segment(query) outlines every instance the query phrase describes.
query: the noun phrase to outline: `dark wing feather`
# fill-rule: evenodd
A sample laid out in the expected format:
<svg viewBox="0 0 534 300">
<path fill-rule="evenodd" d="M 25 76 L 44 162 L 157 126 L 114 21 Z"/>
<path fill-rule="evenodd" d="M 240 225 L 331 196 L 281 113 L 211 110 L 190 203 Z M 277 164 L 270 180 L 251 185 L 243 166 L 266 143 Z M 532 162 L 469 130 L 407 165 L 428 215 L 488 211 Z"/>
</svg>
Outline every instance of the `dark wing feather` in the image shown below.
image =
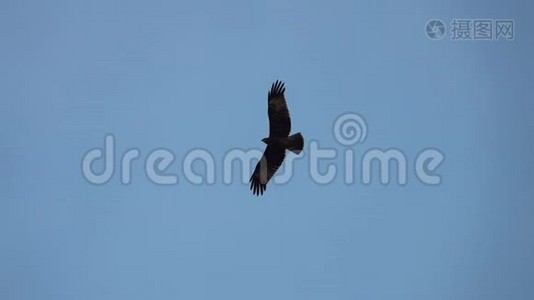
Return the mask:
<svg viewBox="0 0 534 300">
<path fill-rule="evenodd" d="M 271 137 L 286 137 L 289 135 L 291 128 L 291 122 L 289 113 L 286 101 L 284 95 L 285 90 L 284 83 L 278 80 L 272 84 L 271 89 L 268 94 L 268 105 L 269 127 L 270 130 L 269 135 Z"/>
<path fill-rule="evenodd" d="M 249 181 L 250 183 L 250 188 L 255 195 L 262 195 L 266 189 L 266 185 L 273 176 L 282 163 L 285 157 L 285 150 L 282 148 L 271 146 L 270 145 L 266 147 L 261 159 L 256 166 L 254 171 Z"/>
</svg>

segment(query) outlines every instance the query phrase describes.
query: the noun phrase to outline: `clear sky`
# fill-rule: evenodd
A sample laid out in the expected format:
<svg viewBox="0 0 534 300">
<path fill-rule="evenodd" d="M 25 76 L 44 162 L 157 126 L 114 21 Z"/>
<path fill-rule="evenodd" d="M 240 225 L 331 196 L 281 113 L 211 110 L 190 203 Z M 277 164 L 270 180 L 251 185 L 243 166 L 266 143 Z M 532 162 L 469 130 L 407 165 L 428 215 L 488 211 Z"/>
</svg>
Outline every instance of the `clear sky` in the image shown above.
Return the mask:
<svg viewBox="0 0 534 300">
<path fill-rule="evenodd" d="M 534 299 L 534 255 L 534 141 L 533 3 L 527 1 L 192 1 L 0 1 L 0 299 Z M 335 148 L 340 155 L 347 149 L 333 138 L 333 122 L 342 114 L 353 111 L 364 117 L 368 128 L 366 140 L 353 147 L 357 157 L 369 149 L 400 149 L 408 158 L 408 183 L 380 185 L 377 175 L 369 186 L 362 184 L 357 173 L 353 184 L 345 184 L 341 175 L 329 184 L 318 184 L 310 178 L 309 154 L 294 161 L 294 177 L 285 185 L 269 185 L 264 197 L 255 197 L 240 180 L 224 185 L 222 159 L 229 150 L 260 148 L 268 130 L 266 95 L 273 80 L 284 79 L 295 131 L 302 131 L 307 142 L 316 140 L 322 148 Z M 453 18 L 514 19 L 514 41 L 450 41 L 450 24 Z M 108 184 L 91 185 L 81 173 L 82 158 L 89 149 L 103 146 L 105 134 L 113 134 L 116 140 L 116 170 Z M 190 183 L 182 172 L 182 160 L 191 149 L 203 148 L 215 157 L 215 184 Z M 143 172 L 143 162 L 152 150 L 162 148 L 172 151 L 177 158 L 166 171 L 179 175 L 177 185 L 154 185 Z M 439 149 L 446 157 L 437 170 L 443 182 L 436 186 L 425 185 L 415 178 L 413 164 L 418 152 L 429 147 Z M 127 149 L 136 147 L 142 156 L 133 163 L 131 184 L 121 185 L 118 159 Z M 443 40 L 430 40 L 425 33 L 425 24 L 434 17 L 443 20 L 448 29 Z M 320 163 L 321 172 L 326 172 L 327 162 Z M 342 156 L 332 161 L 342 166 Z M 236 165 L 234 176 L 242 174 Z"/>
</svg>

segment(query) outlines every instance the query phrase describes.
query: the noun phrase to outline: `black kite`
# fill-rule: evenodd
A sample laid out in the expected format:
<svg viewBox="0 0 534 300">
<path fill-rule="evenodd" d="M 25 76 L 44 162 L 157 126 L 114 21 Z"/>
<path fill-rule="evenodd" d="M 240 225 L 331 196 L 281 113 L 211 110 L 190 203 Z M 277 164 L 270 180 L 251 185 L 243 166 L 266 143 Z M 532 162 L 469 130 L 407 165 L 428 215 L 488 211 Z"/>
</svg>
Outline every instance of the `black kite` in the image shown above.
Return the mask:
<svg viewBox="0 0 534 300">
<path fill-rule="evenodd" d="M 284 83 L 278 80 L 272 84 L 268 96 L 269 137 L 261 139 L 267 145 L 260 161 L 256 166 L 254 171 L 250 179 L 250 188 L 255 195 L 263 195 L 267 184 L 281 165 L 285 157 L 286 150 L 299 154 L 303 150 L 304 140 L 300 132 L 290 136 L 291 125 L 291 121 L 284 94 L 285 90 Z"/>
</svg>

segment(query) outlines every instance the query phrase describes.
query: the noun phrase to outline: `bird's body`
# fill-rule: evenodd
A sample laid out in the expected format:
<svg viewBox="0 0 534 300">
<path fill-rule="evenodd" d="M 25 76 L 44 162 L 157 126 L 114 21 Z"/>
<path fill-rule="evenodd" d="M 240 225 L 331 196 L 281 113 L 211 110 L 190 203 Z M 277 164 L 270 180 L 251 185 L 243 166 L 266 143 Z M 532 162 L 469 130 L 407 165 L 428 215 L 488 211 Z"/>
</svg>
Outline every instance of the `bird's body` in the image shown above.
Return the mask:
<svg viewBox="0 0 534 300">
<path fill-rule="evenodd" d="M 283 137 L 267 137 L 261 140 L 269 146 L 272 146 L 276 148 L 280 148 L 294 152 L 295 154 L 299 154 L 302 150 L 304 141 L 301 133 L 297 133 L 291 136 Z"/>
<path fill-rule="evenodd" d="M 303 150 L 304 140 L 301 133 L 289 135 L 291 128 L 291 121 L 284 94 L 285 90 L 284 83 L 279 80 L 272 84 L 271 89 L 268 94 L 269 137 L 261 139 L 267 146 L 260 161 L 257 165 L 250 179 L 250 187 L 254 194 L 258 195 L 262 194 L 266 190 L 266 186 L 268 182 L 273 176 L 284 160 L 286 149 L 298 154 Z"/>
</svg>

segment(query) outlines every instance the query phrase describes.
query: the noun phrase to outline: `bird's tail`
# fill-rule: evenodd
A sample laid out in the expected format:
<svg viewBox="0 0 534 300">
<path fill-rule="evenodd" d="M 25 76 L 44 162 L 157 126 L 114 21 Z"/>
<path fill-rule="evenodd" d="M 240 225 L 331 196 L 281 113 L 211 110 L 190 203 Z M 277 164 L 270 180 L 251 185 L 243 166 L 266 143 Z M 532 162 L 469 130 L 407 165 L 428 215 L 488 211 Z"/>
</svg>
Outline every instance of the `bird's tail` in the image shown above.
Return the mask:
<svg viewBox="0 0 534 300">
<path fill-rule="evenodd" d="M 286 149 L 296 154 L 300 154 L 303 149 L 304 145 L 304 139 L 301 133 L 299 131 L 298 133 L 291 135 L 284 139 L 284 145 Z"/>
</svg>

